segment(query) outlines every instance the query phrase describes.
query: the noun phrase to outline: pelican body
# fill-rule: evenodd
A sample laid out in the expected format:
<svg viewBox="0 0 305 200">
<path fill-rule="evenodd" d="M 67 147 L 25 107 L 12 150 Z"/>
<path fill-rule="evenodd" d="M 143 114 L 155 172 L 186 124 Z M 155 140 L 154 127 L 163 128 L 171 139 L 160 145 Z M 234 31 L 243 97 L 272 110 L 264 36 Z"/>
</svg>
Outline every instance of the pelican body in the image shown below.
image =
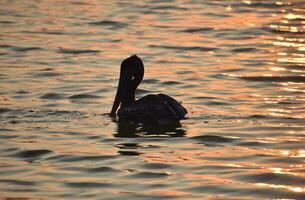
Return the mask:
<svg viewBox="0 0 305 200">
<path fill-rule="evenodd" d="M 121 64 L 119 83 L 114 101 L 110 115 L 115 117 L 116 111 L 119 119 L 140 120 L 144 121 L 151 120 L 163 120 L 178 121 L 184 118 L 188 111 L 179 103 L 173 98 L 167 95 L 163 94 L 155 94 L 157 95 L 150 94 L 139 99 L 135 100 L 135 92 L 142 80 L 144 75 L 144 66 L 142 60 L 138 56 L 134 55 L 124 60 Z M 120 109 L 117 111 L 120 105 Z"/>
</svg>

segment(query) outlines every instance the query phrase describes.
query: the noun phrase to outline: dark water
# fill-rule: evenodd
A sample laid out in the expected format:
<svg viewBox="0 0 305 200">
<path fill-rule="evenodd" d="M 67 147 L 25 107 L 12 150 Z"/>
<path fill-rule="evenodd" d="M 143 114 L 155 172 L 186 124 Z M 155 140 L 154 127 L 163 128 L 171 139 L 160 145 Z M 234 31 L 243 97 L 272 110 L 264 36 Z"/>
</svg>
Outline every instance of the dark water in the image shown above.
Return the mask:
<svg viewBox="0 0 305 200">
<path fill-rule="evenodd" d="M 0 6 L 0 198 L 83 199 L 305 199 L 305 105 L 305 3 L 297 0 L 285 1 L 193 0 L 141 1 L 1 1 Z M 166 93 L 181 101 L 189 111 L 188 119 L 174 125 L 138 124 L 124 122 L 117 124 L 104 114 L 110 111 L 117 85 L 120 61 L 134 53 L 142 57 L 146 68 L 145 78 L 137 93 L 138 97 L 151 93 Z"/>
</svg>

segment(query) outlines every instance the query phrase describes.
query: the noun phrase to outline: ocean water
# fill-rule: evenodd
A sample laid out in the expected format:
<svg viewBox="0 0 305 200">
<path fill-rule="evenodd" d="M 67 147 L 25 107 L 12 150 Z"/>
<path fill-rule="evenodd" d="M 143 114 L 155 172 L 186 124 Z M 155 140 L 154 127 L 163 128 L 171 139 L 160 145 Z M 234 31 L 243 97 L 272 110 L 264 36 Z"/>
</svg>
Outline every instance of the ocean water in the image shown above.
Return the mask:
<svg viewBox="0 0 305 200">
<path fill-rule="evenodd" d="M 201 0 L 93 1 L 79 0 L 33 1 L 14 1 L 0 0 L 0 198 L 7 199 L 305 199 L 305 2 L 298 0 L 243 0 Z M 165 93 L 182 102 L 189 112 L 186 119 L 175 125 L 125 122 L 117 123 L 105 114 L 110 112 L 118 81 L 120 62 L 133 53 L 142 57 L 145 67 L 145 77 L 137 92 L 137 98 L 152 93 Z"/>
</svg>

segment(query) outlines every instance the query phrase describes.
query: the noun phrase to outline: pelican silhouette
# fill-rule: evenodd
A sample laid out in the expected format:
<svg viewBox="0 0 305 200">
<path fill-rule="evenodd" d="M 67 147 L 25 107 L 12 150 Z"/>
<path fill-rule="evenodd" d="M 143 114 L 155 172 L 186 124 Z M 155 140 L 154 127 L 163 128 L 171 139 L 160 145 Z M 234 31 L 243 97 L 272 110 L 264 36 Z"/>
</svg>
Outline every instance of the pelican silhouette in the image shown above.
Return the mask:
<svg viewBox="0 0 305 200">
<path fill-rule="evenodd" d="M 117 113 L 119 119 L 140 120 L 144 121 L 151 120 L 163 120 L 178 121 L 184 118 L 188 111 L 179 103 L 173 98 L 167 95 L 163 94 L 155 94 L 157 95 L 150 94 L 141 98 L 137 100 L 135 98 L 135 92 L 142 80 L 144 75 L 144 66 L 142 61 L 137 55 L 133 55 L 125 59 L 121 64 L 120 75 L 118 87 L 110 115 L 114 117 L 119 106 L 121 106 Z"/>
</svg>

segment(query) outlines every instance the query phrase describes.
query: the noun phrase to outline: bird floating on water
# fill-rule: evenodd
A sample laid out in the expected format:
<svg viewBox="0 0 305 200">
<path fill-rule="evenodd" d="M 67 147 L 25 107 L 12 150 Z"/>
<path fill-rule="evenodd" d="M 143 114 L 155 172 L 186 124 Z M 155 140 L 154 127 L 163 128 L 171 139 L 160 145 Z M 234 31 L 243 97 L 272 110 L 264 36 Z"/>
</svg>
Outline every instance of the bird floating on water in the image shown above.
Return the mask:
<svg viewBox="0 0 305 200">
<path fill-rule="evenodd" d="M 178 121 L 185 118 L 187 111 L 182 105 L 173 98 L 167 95 L 163 94 L 150 94 L 136 100 L 135 97 L 135 92 L 142 80 L 144 75 L 144 65 L 141 59 L 136 55 L 132 55 L 126 59 L 121 63 L 119 83 L 114 101 L 110 115 L 114 117 L 118 108 L 120 107 L 117 113 L 119 119 L 138 120 L 144 121 L 151 120 L 163 120 Z"/>
</svg>

